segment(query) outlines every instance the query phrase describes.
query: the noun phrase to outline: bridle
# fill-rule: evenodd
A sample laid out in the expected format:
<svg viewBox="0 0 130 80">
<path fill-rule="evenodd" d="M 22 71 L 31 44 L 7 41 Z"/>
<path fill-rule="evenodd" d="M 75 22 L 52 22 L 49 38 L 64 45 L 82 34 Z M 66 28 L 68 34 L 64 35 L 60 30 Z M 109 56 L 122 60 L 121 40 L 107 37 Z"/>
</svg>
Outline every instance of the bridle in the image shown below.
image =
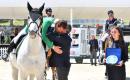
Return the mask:
<svg viewBox="0 0 130 80">
<path fill-rule="evenodd" d="M 38 16 L 40 17 L 35 21 L 30 22 L 27 26 L 28 26 L 28 30 L 29 28 L 32 23 L 36 24 L 36 25 L 38 29 L 35 31 L 28 31 L 29 33 L 34 32 L 34 33 L 39 35 L 41 38 L 41 35 L 39 31 L 39 29 L 41 29 L 42 22 L 43 20 L 42 16 Z M 36 22 L 39 18 L 40 19 L 40 23 L 39 26 L 37 22 Z M 29 16 L 28 20 L 30 18 Z M 35 36 L 36 38 L 36 35 Z"/>
</svg>

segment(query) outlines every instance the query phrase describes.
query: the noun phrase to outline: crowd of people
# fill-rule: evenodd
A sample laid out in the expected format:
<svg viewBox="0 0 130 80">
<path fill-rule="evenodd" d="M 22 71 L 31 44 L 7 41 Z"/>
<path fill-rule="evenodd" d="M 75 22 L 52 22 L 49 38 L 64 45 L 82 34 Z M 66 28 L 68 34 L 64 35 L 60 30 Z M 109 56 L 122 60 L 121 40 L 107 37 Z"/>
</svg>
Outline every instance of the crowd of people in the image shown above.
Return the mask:
<svg viewBox="0 0 130 80">
<path fill-rule="evenodd" d="M 9 44 L 12 39 L 18 34 L 21 29 L 21 27 L 17 28 L 15 27 L 1 27 L 0 32 L 0 44 Z"/>
</svg>

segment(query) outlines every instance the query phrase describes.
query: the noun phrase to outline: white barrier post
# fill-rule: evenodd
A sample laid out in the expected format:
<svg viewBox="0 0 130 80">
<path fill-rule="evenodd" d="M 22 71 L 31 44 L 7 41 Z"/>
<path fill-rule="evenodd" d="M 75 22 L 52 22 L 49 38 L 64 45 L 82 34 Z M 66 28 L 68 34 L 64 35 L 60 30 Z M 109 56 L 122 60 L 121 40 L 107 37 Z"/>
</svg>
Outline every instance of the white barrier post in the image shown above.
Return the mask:
<svg viewBox="0 0 130 80">
<path fill-rule="evenodd" d="M 0 61 L 2 58 L 6 58 L 7 56 L 7 47 L 0 47 Z"/>
</svg>

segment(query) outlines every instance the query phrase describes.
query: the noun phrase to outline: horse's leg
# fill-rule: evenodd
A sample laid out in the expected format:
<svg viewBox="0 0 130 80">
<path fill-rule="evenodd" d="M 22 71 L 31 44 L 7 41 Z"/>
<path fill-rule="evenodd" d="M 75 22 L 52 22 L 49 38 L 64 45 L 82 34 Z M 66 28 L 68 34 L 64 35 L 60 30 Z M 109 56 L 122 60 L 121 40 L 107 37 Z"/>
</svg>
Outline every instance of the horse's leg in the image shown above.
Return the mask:
<svg viewBox="0 0 130 80">
<path fill-rule="evenodd" d="M 52 80 L 55 80 L 56 78 L 56 67 L 51 67 L 52 71 Z"/>
<path fill-rule="evenodd" d="M 28 76 L 28 75 L 20 70 L 19 72 L 18 79 L 19 80 L 27 80 Z"/>
<path fill-rule="evenodd" d="M 55 79 L 58 80 L 58 75 L 56 67 L 55 68 Z"/>
<path fill-rule="evenodd" d="M 34 80 L 35 76 L 34 75 L 30 75 L 30 80 Z"/>
<path fill-rule="evenodd" d="M 37 80 L 45 80 L 44 72 L 38 72 L 40 73 L 36 76 L 37 78 Z"/>
<path fill-rule="evenodd" d="M 12 65 L 11 67 L 12 69 L 12 76 L 13 80 L 18 80 L 18 69 L 16 68 Z"/>
<path fill-rule="evenodd" d="M 54 70 L 55 76 L 55 80 L 58 80 L 58 76 L 56 66 Z"/>
</svg>

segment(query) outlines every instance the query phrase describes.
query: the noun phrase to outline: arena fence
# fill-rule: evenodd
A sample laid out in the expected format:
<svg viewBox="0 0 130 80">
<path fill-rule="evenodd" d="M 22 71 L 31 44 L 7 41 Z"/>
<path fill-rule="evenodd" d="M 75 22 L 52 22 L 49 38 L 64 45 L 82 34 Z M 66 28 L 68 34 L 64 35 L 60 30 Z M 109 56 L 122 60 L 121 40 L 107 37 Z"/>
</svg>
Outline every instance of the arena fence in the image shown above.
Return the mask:
<svg viewBox="0 0 130 80">
<path fill-rule="evenodd" d="M 7 51 L 9 44 L 0 44 L 0 60 L 1 60 L 7 56 L 6 53 L 7 55 Z"/>
</svg>

